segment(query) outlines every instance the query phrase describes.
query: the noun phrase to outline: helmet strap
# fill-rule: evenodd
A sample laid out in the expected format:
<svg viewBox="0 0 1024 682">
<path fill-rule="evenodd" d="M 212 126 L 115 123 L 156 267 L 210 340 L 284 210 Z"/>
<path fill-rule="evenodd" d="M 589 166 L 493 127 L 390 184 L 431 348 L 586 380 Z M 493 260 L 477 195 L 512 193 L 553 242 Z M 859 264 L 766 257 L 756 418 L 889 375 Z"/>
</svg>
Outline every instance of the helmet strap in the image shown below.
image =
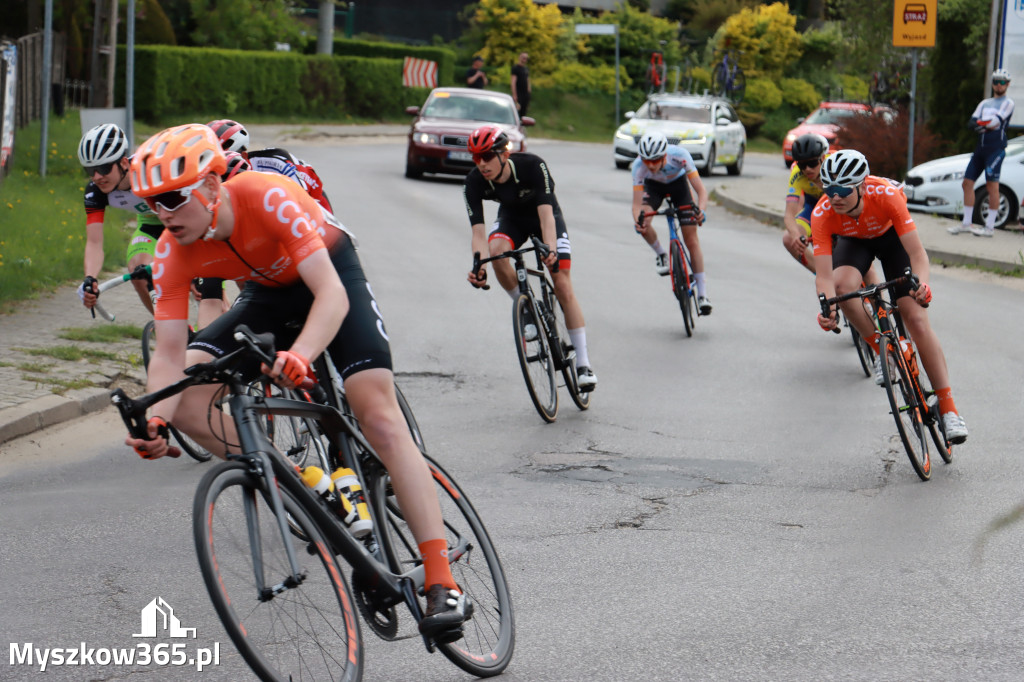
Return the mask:
<svg viewBox="0 0 1024 682">
<path fill-rule="evenodd" d="M 199 191 L 193 192 L 193 196 L 212 216 L 211 223 L 203 237 L 204 240 L 209 240 L 213 238 L 215 234 L 217 226 L 220 204 L 221 206 L 221 195 L 218 187 L 216 199 L 212 202 L 208 202 Z"/>
</svg>

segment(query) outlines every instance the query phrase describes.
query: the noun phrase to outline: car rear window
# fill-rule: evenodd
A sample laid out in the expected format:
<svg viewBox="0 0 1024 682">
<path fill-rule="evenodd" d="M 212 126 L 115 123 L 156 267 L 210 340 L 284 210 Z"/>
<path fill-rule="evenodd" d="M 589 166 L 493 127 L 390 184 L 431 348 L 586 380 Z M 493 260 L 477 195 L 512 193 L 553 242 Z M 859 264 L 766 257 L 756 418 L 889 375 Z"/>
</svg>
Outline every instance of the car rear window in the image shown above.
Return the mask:
<svg viewBox="0 0 1024 682">
<path fill-rule="evenodd" d="M 711 117 L 710 107 L 692 107 L 667 104 L 647 103 L 646 108 L 646 117 L 655 120 L 666 120 L 699 123 L 710 123 Z"/>
<path fill-rule="evenodd" d="M 866 114 L 867 112 L 859 109 L 839 108 L 819 108 L 810 114 L 805 121 L 805 123 L 814 124 L 833 124 L 841 122 L 842 119 L 850 118 L 856 114 Z"/>
<path fill-rule="evenodd" d="M 472 97 L 449 96 L 441 97 L 435 96 L 428 101 L 423 110 L 423 115 L 436 118 L 484 121 L 505 124 L 515 124 L 514 113 L 510 105 L 494 100 L 484 98 Z"/>
</svg>

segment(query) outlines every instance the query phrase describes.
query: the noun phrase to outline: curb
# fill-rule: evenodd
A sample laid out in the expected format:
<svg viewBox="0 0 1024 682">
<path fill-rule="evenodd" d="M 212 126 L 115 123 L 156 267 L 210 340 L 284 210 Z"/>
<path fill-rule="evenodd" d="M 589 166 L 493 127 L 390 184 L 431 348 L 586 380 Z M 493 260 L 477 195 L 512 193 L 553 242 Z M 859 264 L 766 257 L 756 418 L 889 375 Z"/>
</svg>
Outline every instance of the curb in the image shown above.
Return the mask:
<svg viewBox="0 0 1024 682">
<path fill-rule="evenodd" d="M 15 407 L 0 410 L 0 444 L 51 426 L 102 410 L 110 406 L 110 388 L 89 388 L 69 391 L 67 395 L 54 395 L 41 397 Z"/>
<path fill-rule="evenodd" d="M 1020 271 L 1024 265 L 1009 261 L 992 259 L 958 253 L 930 247 L 926 247 L 931 262 L 938 264 L 956 266 L 974 266 L 1004 272 L 1013 272 Z M 716 188 L 711 192 L 710 197 L 727 209 L 733 212 L 753 217 L 772 226 L 780 228 L 784 227 L 782 215 L 777 212 L 746 204 L 731 197 L 720 189 Z"/>
</svg>

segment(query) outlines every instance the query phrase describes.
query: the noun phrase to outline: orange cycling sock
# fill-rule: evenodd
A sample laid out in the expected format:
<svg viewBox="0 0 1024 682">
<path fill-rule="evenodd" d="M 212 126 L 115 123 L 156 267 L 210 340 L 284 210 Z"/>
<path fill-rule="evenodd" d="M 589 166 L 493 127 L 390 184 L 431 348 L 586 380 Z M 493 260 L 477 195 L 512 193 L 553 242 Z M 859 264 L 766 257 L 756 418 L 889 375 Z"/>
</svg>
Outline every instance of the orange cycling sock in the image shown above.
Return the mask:
<svg viewBox="0 0 1024 682">
<path fill-rule="evenodd" d="M 459 589 L 451 573 L 448 560 L 447 540 L 439 538 L 419 543 L 418 548 L 424 560 L 425 580 L 425 585 L 429 587 L 436 584 L 440 584 L 449 589 Z"/>
<path fill-rule="evenodd" d="M 880 334 L 875 332 L 867 341 L 876 355 L 880 355 L 880 350 L 879 346 Z"/>
<path fill-rule="evenodd" d="M 938 389 L 934 392 L 938 399 L 939 409 L 940 414 L 945 414 L 949 412 L 958 412 L 954 401 L 952 395 L 951 387 L 946 387 L 941 389 Z"/>
</svg>

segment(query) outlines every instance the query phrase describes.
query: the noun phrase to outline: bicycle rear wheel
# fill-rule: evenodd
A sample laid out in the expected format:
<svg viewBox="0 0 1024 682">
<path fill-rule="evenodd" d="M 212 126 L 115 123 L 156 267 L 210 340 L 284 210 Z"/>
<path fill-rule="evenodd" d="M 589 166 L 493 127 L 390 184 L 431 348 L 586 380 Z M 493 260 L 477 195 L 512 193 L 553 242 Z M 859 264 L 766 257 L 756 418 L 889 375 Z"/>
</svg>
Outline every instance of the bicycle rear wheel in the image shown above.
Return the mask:
<svg viewBox="0 0 1024 682">
<path fill-rule="evenodd" d="M 868 342 L 862 337 L 854 326 L 850 325 L 849 328 L 851 335 L 861 366 L 866 377 L 872 377 L 875 357 L 875 353 Z"/>
<path fill-rule="evenodd" d="M 721 63 L 718 63 L 715 68 L 712 75 L 712 92 L 715 96 L 724 97 L 726 94 L 728 78 L 725 66 Z"/>
<path fill-rule="evenodd" d="M 185 453 L 197 461 L 204 462 L 212 458 L 212 454 L 201 445 L 186 434 L 174 428 L 170 423 L 167 427 L 174 439 Z M 148 372 L 148 367 L 155 349 L 155 326 L 153 320 L 149 320 L 143 327 L 141 342 L 141 351 L 144 367 Z"/>
<path fill-rule="evenodd" d="M 438 645 L 442 653 L 456 665 L 467 672 L 482 677 L 498 675 L 506 668 L 513 654 L 515 639 L 514 616 L 506 579 L 496 551 L 483 524 L 466 495 L 449 475 L 430 456 L 425 456 L 432 473 L 441 507 L 450 555 L 452 573 L 459 586 L 474 602 L 474 615 L 463 625 L 464 637 L 453 643 Z M 395 497 L 387 474 L 375 479 L 371 501 L 379 528 L 378 537 L 392 572 L 402 573 L 409 571 L 422 563 L 415 541 Z M 454 549 L 463 545 L 467 551 L 456 557 Z"/>
<path fill-rule="evenodd" d="M 516 345 L 521 368 L 531 399 L 538 412 L 547 423 L 555 421 L 558 409 L 555 363 L 542 324 L 534 316 L 530 298 L 522 293 L 515 302 L 513 312 L 513 321 Z M 526 324 L 533 324 L 537 330 L 535 339 L 527 341 Z"/>
<path fill-rule="evenodd" d="M 931 465 L 928 450 L 927 435 L 922 412 L 927 408 L 919 403 L 915 392 L 916 380 L 912 377 L 898 346 L 894 348 L 891 343 L 884 339 L 880 345 L 884 382 L 892 413 L 901 439 L 909 459 L 915 471 L 921 480 L 928 481 L 931 474 Z"/>
<path fill-rule="evenodd" d="M 562 349 L 562 356 L 564 360 L 561 370 L 566 387 L 575 405 L 581 410 L 585 410 L 589 408 L 591 397 L 590 392 L 583 392 L 579 388 L 575 349 L 570 338 L 565 320 L 564 312 L 555 297 L 551 295 L 548 305 L 553 309 L 555 316 L 555 330 Z"/>
<path fill-rule="evenodd" d="M 695 309 L 690 292 L 690 279 L 682 249 L 677 240 L 671 240 L 670 245 L 670 255 L 671 279 L 674 293 L 678 301 L 682 316 L 687 337 L 692 337 L 694 326 Z"/>
<path fill-rule="evenodd" d="M 289 523 L 296 525 L 308 542 L 289 532 L 282 534 L 260 479 L 249 473 L 246 465 L 240 462 L 225 462 L 208 471 L 199 484 L 193 506 L 193 529 L 198 560 L 205 583 L 218 616 L 242 657 L 262 680 L 314 679 L 359 680 L 362 672 L 363 647 L 352 597 L 340 568 L 319 530 L 292 495 L 285 488 L 279 488 Z M 294 586 L 284 544 L 289 542 L 302 569 L 302 581 Z M 260 576 L 264 584 L 257 587 L 256 576 Z"/>
<path fill-rule="evenodd" d="M 730 90 L 728 96 L 731 101 L 737 106 L 742 103 L 745 93 L 746 84 L 745 81 L 745 76 L 741 68 L 737 66 L 734 71 Z"/>
</svg>

